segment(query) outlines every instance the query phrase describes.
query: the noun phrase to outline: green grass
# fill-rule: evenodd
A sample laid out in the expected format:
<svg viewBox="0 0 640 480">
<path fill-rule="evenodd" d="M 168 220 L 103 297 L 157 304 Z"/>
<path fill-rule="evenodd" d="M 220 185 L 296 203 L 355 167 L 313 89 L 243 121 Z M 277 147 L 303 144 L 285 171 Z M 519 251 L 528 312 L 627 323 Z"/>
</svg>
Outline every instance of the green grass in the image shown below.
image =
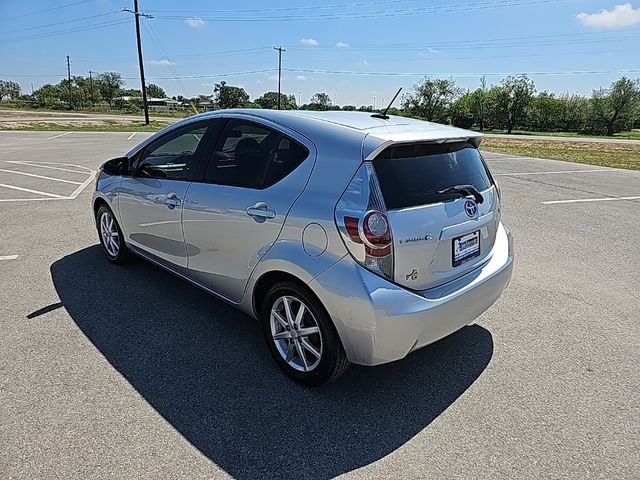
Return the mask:
<svg viewBox="0 0 640 480">
<path fill-rule="evenodd" d="M 531 157 L 559 160 L 585 164 L 635 170 L 640 170 L 640 145 L 634 145 L 618 143 L 572 142 L 564 142 L 552 140 L 529 140 L 523 137 L 519 138 L 507 138 L 485 137 L 480 148 L 485 151 Z"/>
<path fill-rule="evenodd" d="M 155 132 L 169 125 L 167 122 L 151 121 L 149 125 L 145 125 L 144 122 L 132 121 L 116 121 L 107 120 L 103 121 L 93 121 L 84 123 L 75 121 L 67 123 L 63 122 L 18 122 L 10 124 L 6 124 L 0 123 L 0 130 L 41 131 L 108 132 Z"/>
<path fill-rule="evenodd" d="M 612 137 L 598 135 L 594 135 L 572 132 L 554 132 L 534 131 L 514 130 L 511 135 L 515 137 L 520 136 L 540 136 L 557 137 L 580 138 L 593 138 L 606 139 L 610 138 L 621 139 L 640 140 L 640 130 L 632 130 L 628 132 L 621 132 L 617 133 Z M 492 134 L 507 134 L 507 132 L 503 130 L 488 130 L 481 133 Z"/>
</svg>

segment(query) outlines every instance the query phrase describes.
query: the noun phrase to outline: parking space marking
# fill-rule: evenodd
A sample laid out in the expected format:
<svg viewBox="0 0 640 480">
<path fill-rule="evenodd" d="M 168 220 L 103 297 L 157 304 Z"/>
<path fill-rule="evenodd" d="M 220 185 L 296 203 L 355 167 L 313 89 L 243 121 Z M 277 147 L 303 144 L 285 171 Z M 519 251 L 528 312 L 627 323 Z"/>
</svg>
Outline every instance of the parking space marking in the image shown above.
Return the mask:
<svg viewBox="0 0 640 480">
<path fill-rule="evenodd" d="M 60 182 L 73 184 L 80 185 L 82 182 L 73 181 L 69 180 L 56 178 L 24 172 L 14 170 L 0 169 L 0 172 L 4 172 L 32 177 Z"/>
<path fill-rule="evenodd" d="M 61 137 L 69 135 L 74 132 L 66 132 L 61 134 L 55 135 L 46 139 L 46 140 L 50 140 Z"/>
<path fill-rule="evenodd" d="M 93 170 L 81 166 L 51 162 L 43 162 L 39 163 L 35 162 L 19 161 L 12 160 L 8 160 L 5 162 L 16 164 L 34 167 L 43 168 L 68 172 L 82 174 L 86 174 Z M 57 167 L 51 166 L 51 164 L 55 165 L 59 165 L 74 166 L 81 168 L 86 168 L 86 171 Z"/>
<path fill-rule="evenodd" d="M 559 174 L 582 173 L 612 172 L 619 172 L 619 169 L 607 168 L 609 169 L 596 169 L 574 170 L 548 171 L 538 172 L 526 172 L 504 173 L 494 174 L 494 176 L 501 176 L 524 175 L 538 175 Z"/>
<path fill-rule="evenodd" d="M 7 260 L 14 260 L 18 258 L 18 255 L 6 255 L 4 256 L 0 256 L 0 261 Z"/>
<path fill-rule="evenodd" d="M 131 140 L 136 134 L 138 132 L 133 132 L 127 139 L 127 140 Z"/>
<path fill-rule="evenodd" d="M 0 187 L 22 191 L 51 197 L 60 199 L 61 198 L 65 198 L 64 196 L 56 194 L 30 189 L 22 187 L 14 186 L 0 183 Z"/>
<path fill-rule="evenodd" d="M 578 203 L 591 202 L 613 201 L 626 200 L 639 200 L 640 196 L 631 196 L 627 197 L 604 197 L 600 198 L 578 199 L 565 200 L 551 201 L 540 202 L 545 205 L 558 204 Z"/>
<path fill-rule="evenodd" d="M 78 197 L 83 190 L 93 181 L 97 173 L 95 170 L 80 165 L 55 162 L 37 162 L 25 161 L 7 160 L 6 162 L 15 165 L 20 165 L 30 167 L 44 168 L 58 171 L 69 172 L 86 176 L 85 180 L 81 182 L 35 174 L 28 172 L 23 172 L 14 170 L 0 169 L 0 171 L 44 179 L 58 182 L 62 182 L 77 185 L 77 188 L 69 195 L 61 195 L 27 188 L 19 186 L 0 183 L 0 187 L 32 193 L 40 196 L 33 198 L 8 198 L 0 199 L 0 202 L 46 201 L 57 200 L 72 200 Z M 76 167 L 74 168 L 63 168 L 65 167 Z"/>
</svg>

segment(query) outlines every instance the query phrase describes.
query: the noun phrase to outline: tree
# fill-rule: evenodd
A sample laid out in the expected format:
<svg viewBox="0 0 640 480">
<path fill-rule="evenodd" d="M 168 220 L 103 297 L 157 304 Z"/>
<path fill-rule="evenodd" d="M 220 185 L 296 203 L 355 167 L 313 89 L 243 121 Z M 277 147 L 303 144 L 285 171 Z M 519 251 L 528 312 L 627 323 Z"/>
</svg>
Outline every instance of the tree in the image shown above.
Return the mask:
<svg viewBox="0 0 640 480">
<path fill-rule="evenodd" d="M 454 126 L 462 128 L 471 128 L 476 121 L 472 109 L 472 105 L 474 98 L 474 93 L 467 92 L 456 100 L 450 107 L 450 114 L 451 122 Z"/>
<path fill-rule="evenodd" d="M 565 129 L 564 121 L 566 106 L 566 101 L 557 97 L 552 93 L 545 91 L 532 98 L 526 110 L 527 126 L 537 131 L 556 131 Z"/>
<path fill-rule="evenodd" d="M 96 80 L 97 85 L 100 92 L 105 101 L 112 107 L 114 98 L 121 95 L 124 82 L 120 73 L 116 72 L 105 72 L 97 75 Z"/>
<path fill-rule="evenodd" d="M 38 89 L 33 92 L 33 96 L 36 101 L 36 105 L 40 107 L 45 107 L 50 108 L 58 106 L 63 103 L 62 96 L 66 94 L 62 90 L 62 81 L 57 85 L 47 84 L 43 85 Z"/>
<path fill-rule="evenodd" d="M 409 94 L 404 96 L 402 104 L 404 110 L 411 115 L 416 116 L 425 120 L 442 123 L 448 123 L 450 108 L 456 98 L 459 94 L 459 90 L 452 80 L 444 79 L 431 79 L 425 78 L 422 83 L 418 83 L 414 85 L 414 94 Z"/>
<path fill-rule="evenodd" d="M 492 104 L 494 121 L 496 121 L 498 125 L 505 126 L 508 134 L 523 120 L 525 111 L 535 92 L 534 82 L 525 75 L 519 76 L 510 76 L 502 80 L 498 86 L 492 88 L 489 95 Z"/>
<path fill-rule="evenodd" d="M 327 93 L 320 92 L 313 95 L 310 99 L 310 104 L 306 105 L 307 109 L 312 110 L 326 111 L 330 109 L 332 105 L 331 97 Z"/>
<path fill-rule="evenodd" d="M 155 84 L 149 84 L 146 88 L 146 92 L 148 97 L 153 98 L 166 98 L 166 94 L 163 88 Z"/>
<path fill-rule="evenodd" d="M 214 95 L 220 109 L 239 108 L 247 106 L 249 103 L 249 96 L 243 88 L 234 86 L 227 85 L 225 81 L 221 81 L 220 83 L 215 84 Z"/>
<path fill-rule="evenodd" d="M 20 96 L 21 90 L 20 86 L 17 82 L 0 80 L 0 100 L 6 97 L 12 100 L 16 99 Z"/>
<path fill-rule="evenodd" d="M 603 132 L 610 136 L 617 132 L 630 128 L 633 123 L 634 114 L 640 100 L 640 80 L 632 80 L 626 77 L 623 77 L 612 84 L 609 89 L 600 89 L 593 92 L 591 99 L 591 106 L 593 127 L 594 133 Z"/>
<path fill-rule="evenodd" d="M 255 100 L 255 103 L 259 105 L 260 107 L 266 109 L 276 109 L 278 105 L 278 93 L 271 91 L 265 93 L 260 97 Z M 296 109 L 297 107 L 296 101 L 294 95 L 286 95 L 281 93 L 280 96 L 281 105 L 281 109 L 285 110 Z"/>
</svg>

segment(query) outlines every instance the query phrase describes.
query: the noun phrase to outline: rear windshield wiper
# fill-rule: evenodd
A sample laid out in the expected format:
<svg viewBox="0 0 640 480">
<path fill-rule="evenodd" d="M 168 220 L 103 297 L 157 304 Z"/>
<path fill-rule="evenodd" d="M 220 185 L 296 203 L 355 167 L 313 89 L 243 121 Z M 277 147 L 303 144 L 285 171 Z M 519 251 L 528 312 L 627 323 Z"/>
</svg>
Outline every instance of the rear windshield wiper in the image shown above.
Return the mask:
<svg viewBox="0 0 640 480">
<path fill-rule="evenodd" d="M 483 203 L 484 199 L 483 197 L 473 185 L 455 185 L 457 186 L 452 186 L 436 191 L 436 194 L 442 195 L 445 194 L 458 194 L 464 197 L 473 197 L 476 203 Z"/>
</svg>

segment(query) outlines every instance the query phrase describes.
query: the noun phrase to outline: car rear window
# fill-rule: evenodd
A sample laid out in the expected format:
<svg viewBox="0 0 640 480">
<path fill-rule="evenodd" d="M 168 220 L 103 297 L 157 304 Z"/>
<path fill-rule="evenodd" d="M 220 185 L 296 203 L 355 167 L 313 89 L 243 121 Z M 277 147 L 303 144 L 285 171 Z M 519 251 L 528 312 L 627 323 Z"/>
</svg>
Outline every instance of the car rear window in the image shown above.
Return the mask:
<svg viewBox="0 0 640 480">
<path fill-rule="evenodd" d="M 468 143 L 458 142 L 447 144 L 426 144 L 422 143 L 392 146 L 384 150 L 373 162 L 387 208 L 398 209 L 446 201 L 460 197 L 455 194 L 436 194 L 437 191 L 456 185 L 472 185 L 479 191 L 483 191 L 490 187 L 493 182 L 479 151 Z"/>
</svg>

